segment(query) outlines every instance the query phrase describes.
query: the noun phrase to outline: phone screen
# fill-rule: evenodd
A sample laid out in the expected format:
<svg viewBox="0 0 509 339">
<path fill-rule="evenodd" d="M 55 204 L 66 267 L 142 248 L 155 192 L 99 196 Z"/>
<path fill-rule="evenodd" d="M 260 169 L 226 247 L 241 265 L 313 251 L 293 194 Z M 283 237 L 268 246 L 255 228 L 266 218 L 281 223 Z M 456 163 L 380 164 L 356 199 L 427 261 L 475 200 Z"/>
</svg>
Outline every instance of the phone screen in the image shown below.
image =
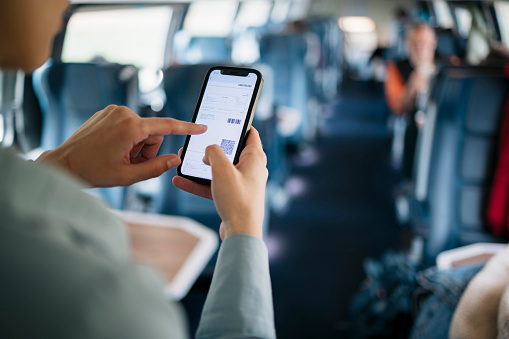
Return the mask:
<svg viewBox="0 0 509 339">
<path fill-rule="evenodd" d="M 233 164 L 243 135 L 251 120 L 250 108 L 254 109 L 255 97 L 259 89 L 259 73 L 249 72 L 242 76 L 230 74 L 220 69 L 215 69 L 210 72 L 201 96 L 194 121 L 195 123 L 207 125 L 208 129 L 204 134 L 191 136 L 187 141 L 180 170 L 182 175 L 210 180 L 212 179 L 211 167 L 203 163 L 206 147 L 215 144 L 219 145 Z"/>
</svg>

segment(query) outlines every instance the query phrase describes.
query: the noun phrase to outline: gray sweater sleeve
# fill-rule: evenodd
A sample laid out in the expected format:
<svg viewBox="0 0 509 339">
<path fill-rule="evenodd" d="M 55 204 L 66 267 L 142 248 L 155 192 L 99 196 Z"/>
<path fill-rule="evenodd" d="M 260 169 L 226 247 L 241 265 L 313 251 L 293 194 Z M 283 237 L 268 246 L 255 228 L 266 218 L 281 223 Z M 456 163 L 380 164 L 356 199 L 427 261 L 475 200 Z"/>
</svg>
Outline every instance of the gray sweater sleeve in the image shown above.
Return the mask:
<svg viewBox="0 0 509 339">
<path fill-rule="evenodd" d="M 210 290 L 204 308 L 196 337 L 200 339 L 267 338 L 276 338 L 275 334 L 272 295 L 268 261 L 268 253 L 263 241 L 251 235 L 232 235 L 224 241 L 220 250 Z"/>
<path fill-rule="evenodd" d="M 131 262 L 127 235 L 121 222 L 94 199 L 80 191 L 80 186 L 64 174 L 46 167 L 23 162 L 9 152 L 0 149 L 0 236 L 0 256 L 9 260 L 0 261 L 0 272 L 9 272 L 2 276 L 0 295 L 0 325 L 6 337 L 71 338 L 169 338 L 182 339 L 188 337 L 184 314 L 179 305 L 165 300 L 162 282 L 152 270 Z M 198 338 L 275 338 L 271 290 L 267 250 L 261 240 L 247 235 L 236 235 L 229 238 L 222 244 L 216 269 L 198 333 Z"/>
</svg>

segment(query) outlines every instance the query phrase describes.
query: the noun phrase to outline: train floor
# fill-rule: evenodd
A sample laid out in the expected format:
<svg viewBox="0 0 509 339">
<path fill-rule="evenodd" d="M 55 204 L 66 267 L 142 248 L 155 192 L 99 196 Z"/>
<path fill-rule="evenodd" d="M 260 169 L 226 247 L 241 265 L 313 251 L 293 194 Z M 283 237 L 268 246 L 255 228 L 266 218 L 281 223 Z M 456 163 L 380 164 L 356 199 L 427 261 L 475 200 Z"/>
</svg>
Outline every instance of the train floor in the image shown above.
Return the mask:
<svg viewBox="0 0 509 339">
<path fill-rule="evenodd" d="M 401 242 L 401 230 L 396 221 L 393 204 L 393 193 L 400 176 L 391 168 L 389 160 L 390 139 L 387 127 L 387 109 L 384 102 L 382 85 L 374 83 L 350 81 L 344 85 L 340 96 L 324 109 L 319 138 L 313 146 L 301 156 L 294 159 L 291 174 L 287 183 L 287 189 L 293 197 L 286 213 L 271 215 L 269 233 L 266 240 L 269 251 L 277 335 L 279 339 L 349 338 L 352 329 L 349 314 L 350 297 L 358 290 L 365 276 L 363 269 L 363 260 L 368 257 L 379 257 L 386 249 L 399 249 Z M 205 293 L 194 290 L 184 299 L 183 303 L 190 317 L 191 329 L 195 329 Z"/>
</svg>

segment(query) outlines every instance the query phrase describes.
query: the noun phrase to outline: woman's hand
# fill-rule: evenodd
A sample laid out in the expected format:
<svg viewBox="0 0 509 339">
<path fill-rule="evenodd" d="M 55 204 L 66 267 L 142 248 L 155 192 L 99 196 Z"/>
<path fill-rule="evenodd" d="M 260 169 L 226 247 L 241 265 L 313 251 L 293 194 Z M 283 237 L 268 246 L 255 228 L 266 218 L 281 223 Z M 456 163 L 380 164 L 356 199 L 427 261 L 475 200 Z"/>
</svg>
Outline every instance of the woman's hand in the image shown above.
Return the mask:
<svg viewBox="0 0 509 339">
<path fill-rule="evenodd" d="M 187 192 L 213 200 L 222 222 L 220 229 L 220 235 L 223 240 L 234 234 L 249 234 L 262 239 L 262 227 L 264 215 L 264 209 L 265 189 L 268 176 L 268 171 L 266 167 L 267 159 L 262 147 L 259 135 L 256 129 L 251 128 L 245 147 L 240 156 L 237 166 L 232 165 L 221 148 L 217 145 L 208 146 L 203 161 L 211 166 L 213 179 L 210 187 L 199 184 L 179 176 L 172 178 L 175 186 Z"/>
<path fill-rule="evenodd" d="M 87 182 L 94 187 L 126 186 L 136 182 L 156 177 L 180 164 L 180 158 L 175 154 L 157 156 L 160 147 L 165 135 L 172 134 L 200 134 L 206 131 L 206 126 L 177 120 L 169 118 L 141 118 L 127 107 L 111 105 L 94 115 L 57 149 L 43 153 L 37 161 L 51 161 Z"/>
</svg>

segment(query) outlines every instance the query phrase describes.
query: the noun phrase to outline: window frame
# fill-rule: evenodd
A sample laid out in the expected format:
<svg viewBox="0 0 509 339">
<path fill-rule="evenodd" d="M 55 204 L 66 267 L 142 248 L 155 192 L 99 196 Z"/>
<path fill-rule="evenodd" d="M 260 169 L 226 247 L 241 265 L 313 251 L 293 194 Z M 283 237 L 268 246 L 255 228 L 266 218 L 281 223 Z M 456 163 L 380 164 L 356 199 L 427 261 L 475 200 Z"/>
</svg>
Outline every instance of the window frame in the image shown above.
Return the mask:
<svg viewBox="0 0 509 339">
<path fill-rule="evenodd" d="M 97 11 L 129 9 L 139 8 L 140 6 L 139 2 L 128 4 L 124 1 L 117 4 L 113 2 L 109 3 L 89 1 L 71 1 L 71 5 L 65 17 L 62 31 L 58 33 L 54 41 L 51 58 L 55 61 L 62 62 L 62 58 L 66 35 L 67 35 L 69 23 L 73 15 L 80 13 Z M 187 8 L 188 4 L 178 2 L 176 3 L 165 1 L 161 1 L 141 5 L 145 8 L 167 6 L 172 8 L 173 13 L 167 30 L 163 55 L 163 63 L 162 68 L 166 67 L 172 63 L 172 43 L 173 37 L 180 26 L 180 24 Z"/>
</svg>

